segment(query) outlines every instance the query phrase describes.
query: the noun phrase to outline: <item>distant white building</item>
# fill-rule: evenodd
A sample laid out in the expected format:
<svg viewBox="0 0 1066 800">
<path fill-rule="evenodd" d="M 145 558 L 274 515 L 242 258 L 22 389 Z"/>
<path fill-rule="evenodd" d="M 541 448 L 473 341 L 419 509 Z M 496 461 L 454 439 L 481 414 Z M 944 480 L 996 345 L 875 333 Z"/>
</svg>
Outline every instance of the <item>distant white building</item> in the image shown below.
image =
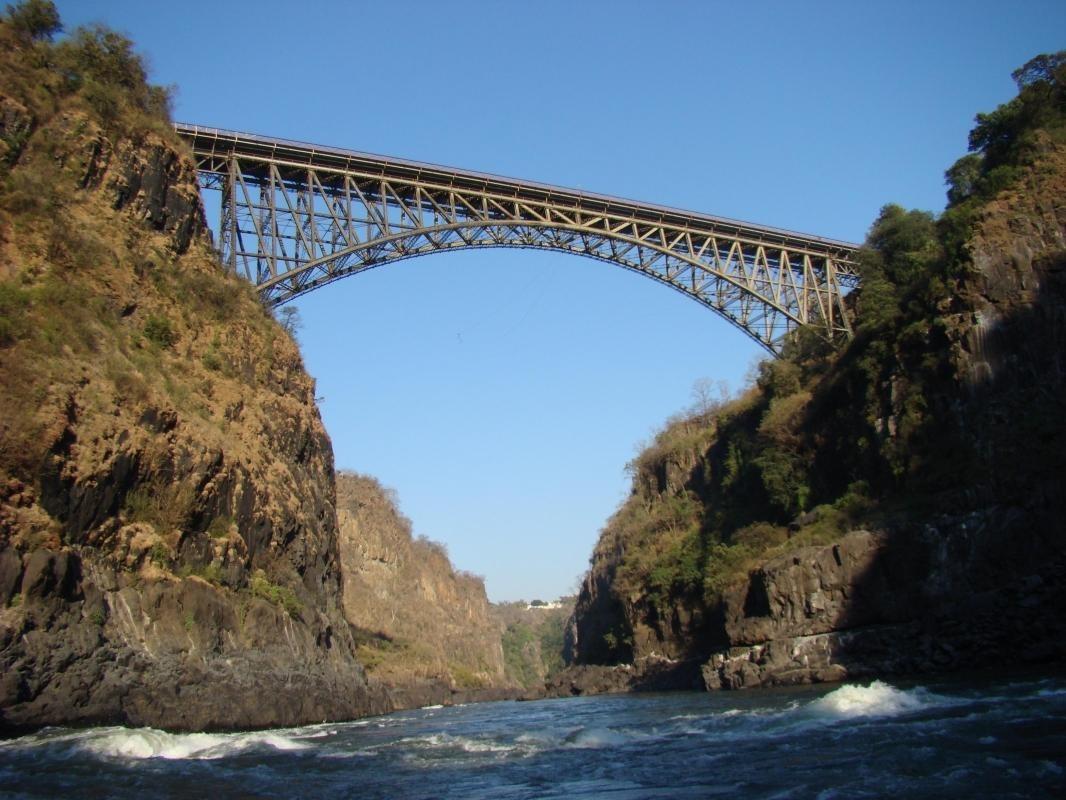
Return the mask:
<svg viewBox="0 0 1066 800">
<path fill-rule="evenodd" d="M 535 600 L 527 604 L 527 610 L 545 610 L 558 609 L 562 607 L 562 603 L 559 601 L 544 602 L 544 601 Z"/>
</svg>

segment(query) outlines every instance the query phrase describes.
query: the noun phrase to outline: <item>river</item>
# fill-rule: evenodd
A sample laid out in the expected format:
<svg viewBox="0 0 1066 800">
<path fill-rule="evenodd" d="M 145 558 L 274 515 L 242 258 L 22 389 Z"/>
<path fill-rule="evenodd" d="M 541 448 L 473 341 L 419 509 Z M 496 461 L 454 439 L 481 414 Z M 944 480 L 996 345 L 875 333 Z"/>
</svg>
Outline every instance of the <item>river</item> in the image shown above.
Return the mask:
<svg viewBox="0 0 1066 800">
<path fill-rule="evenodd" d="M 754 692 L 641 694 L 428 708 L 347 723 L 232 734 L 171 734 L 151 729 L 104 728 L 47 730 L 0 743 L 0 798 L 404 798 L 613 798 L 861 798 L 1066 797 L 1066 676 L 1046 675 L 992 680 L 937 679 L 914 683 L 882 681 Z"/>
</svg>

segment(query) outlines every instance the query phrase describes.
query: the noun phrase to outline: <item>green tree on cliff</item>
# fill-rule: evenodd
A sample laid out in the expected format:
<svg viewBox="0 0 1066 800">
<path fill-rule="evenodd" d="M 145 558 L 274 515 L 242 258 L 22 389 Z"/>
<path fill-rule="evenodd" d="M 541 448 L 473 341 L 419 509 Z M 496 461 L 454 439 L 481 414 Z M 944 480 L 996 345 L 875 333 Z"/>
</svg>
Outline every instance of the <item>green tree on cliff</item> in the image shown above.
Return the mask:
<svg viewBox="0 0 1066 800">
<path fill-rule="evenodd" d="M 17 35 L 27 41 L 51 41 L 55 34 L 63 30 L 59 14 L 51 0 L 25 0 L 14 5 L 6 5 L 4 19 Z"/>
<path fill-rule="evenodd" d="M 969 139 L 970 153 L 962 157 L 945 172 L 949 207 L 939 221 L 941 237 L 949 256 L 957 262 L 965 262 L 966 258 L 963 248 L 980 207 L 998 192 L 1014 183 L 1022 173 L 1022 168 L 1032 163 L 1048 141 L 1060 143 L 1066 141 L 1066 50 L 1038 55 L 1011 74 L 1018 87 L 1018 96 L 991 112 L 977 114 Z"/>
</svg>

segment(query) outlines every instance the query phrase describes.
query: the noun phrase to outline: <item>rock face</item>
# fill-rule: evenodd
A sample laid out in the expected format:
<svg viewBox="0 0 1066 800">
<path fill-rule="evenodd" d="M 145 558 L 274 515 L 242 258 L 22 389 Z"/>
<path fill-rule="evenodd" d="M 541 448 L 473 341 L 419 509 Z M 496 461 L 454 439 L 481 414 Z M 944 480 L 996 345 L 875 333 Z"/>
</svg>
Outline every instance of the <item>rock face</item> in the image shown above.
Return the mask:
<svg viewBox="0 0 1066 800">
<path fill-rule="evenodd" d="M 69 723 L 123 723 L 189 730 L 294 724 L 357 716 L 389 709 L 389 698 L 366 680 L 341 603 L 332 455 L 297 348 L 242 282 L 221 274 L 207 239 L 192 165 L 167 124 L 135 106 L 134 89 L 116 88 L 106 120 L 78 81 L 34 64 L 49 62 L 19 50 L 48 43 L 13 44 L 0 25 L 0 123 L 4 142 L 0 206 L 0 495 L 0 729 Z"/>
<path fill-rule="evenodd" d="M 1048 520 L 1039 520 L 1021 510 L 992 509 L 890 534 L 855 531 L 830 546 L 803 548 L 763 564 L 723 597 L 725 629 L 732 646 L 713 653 L 701 671 L 707 688 L 745 688 L 842 680 L 850 677 L 1027 664 L 1066 658 L 1063 583 L 1066 565 L 1043 560 L 1058 547 L 1050 538 Z M 1024 538 L 1004 534 L 1033 528 L 1046 533 Z"/>
<path fill-rule="evenodd" d="M 331 641 L 331 626 L 297 620 L 263 599 L 250 599 L 244 608 L 229 594 L 199 579 L 144 579 L 141 587 L 126 586 L 97 568 L 91 558 L 78 559 L 71 550 L 54 553 L 39 548 L 30 554 L 23 574 L 21 604 L 4 612 L 2 697 L 5 729 L 64 723 L 117 723 L 189 730 L 268 727 L 387 711 L 386 697 L 369 692 L 353 656 L 350 640 Z"/>
<path fill-rule="evenodd" d="M 1066 497 L 1066 431 L 1062 425 L 1066 377 L 1066 201 L 1066 144 L 1054 143 L 1041 131 L 1034 145 L 1036 161 L 1015 186 L 1001 193 L 984 208 L 968 246 L 975 274 L 969 284 L 968 308 L 957 319 L 954 341 L 955 370 L 965 390 L 955 407 L 987 455 L 987 480 L 976 491 L 1028 507 L 1043 498 L 1054 500 Z"/>
<path fill-rule="evenodd" d="M 412 537 L 410 522 L 399 514 L 394 498 L 374 479 L 350 473 L 337 474 L 337 498 L 344 615 L 361 632 L 359 653 L 377 681 L 384 682 L 397 697 L 425 697 L 434 703 L 451 693 L 505 687 L 500 624 L 491 614 L 482 579 L 455 570 L 442 546 L 426 539 Z"/>
<path fill-rule="evenodd" d="M 847 395 L 839 375 L 868 353 L 823 366 L 815 386 L 796 383 L 794 362 L 762 374 L 759 386 L 704 424 L 699 420 L 678 422 L 637 460 L 632 495 L 602 533 L 571 624 L 570 655 L 576 664 L 632 665 L 628 672 L 576 669 L 556 681 L 559 693 L 638 688 L 670 668 L 680 684 L 698 667 L 700 683 L 713 690 L 840 680 L 853 676 L 999 667 L 1066 659 L 1066 543 L 1061 534 L 1066 497 L 1066 209 L 1066 146 L 1040 131 L 1031 140 L 1031 157 L 1012 185 L 982 206 L 966 245 L 968 272 L 935 316 L 937 351 L 930 351 L 932 325 L 916 324 L 882 350 L 866 389 L 884 412 L 870 429 L 892 448 L 906 429 L 923 431 L 922 450 L 937 454 L 935 480 L 917 476 L 919 506 L 898 492 L 865 529 L 847 530 L 848 509 L 870 502 L 868 485 L 793 519 L 791 527 L 731 500 L 761 496 L 744 478 L 745 461 L 762 458 L 761 472 L 783 485 L 808 464 L 770 459 L 757 446 L 777 438 L 827 471 L 843 449 L 873 451 L 870 437 L 833 437 L 852 418 L 831 405 Z M 924 397 L 899 401 L 907 367 L 923 361 L 939 370 Z M 778 399 L 770 393 L 788 379 L 795 383 Z M 723 444 L 720 428 L 732 425 L 733 439 Z"/>
</svg>

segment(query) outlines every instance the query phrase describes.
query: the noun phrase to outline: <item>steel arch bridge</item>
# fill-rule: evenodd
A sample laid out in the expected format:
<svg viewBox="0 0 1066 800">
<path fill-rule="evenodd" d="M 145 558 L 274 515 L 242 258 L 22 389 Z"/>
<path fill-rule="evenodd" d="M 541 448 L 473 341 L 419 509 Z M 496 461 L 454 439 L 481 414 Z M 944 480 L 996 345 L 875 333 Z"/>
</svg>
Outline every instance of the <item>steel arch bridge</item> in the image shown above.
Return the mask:
<svg viewBox="0 0 1066 800">
<path fill-rule="evenodd" d="M 640 273 L 680 291 L 721 315 L 777 355 L 789 331 L 809 325 L 830 341 L 851 335 L 843 297 L 858 282 L 853 244 L 644 203 L 531 182 L 357 152 L 178 123 L 175 128 L 193 149 L 201 187 L 221 191 L 220 252 L 224 265 L 255 284 L 267 305 L 277 305 L 335 280 L 389 262 L 438 251 L 499 246 L 557 250 L 600 259 Z"/>
</svg>

